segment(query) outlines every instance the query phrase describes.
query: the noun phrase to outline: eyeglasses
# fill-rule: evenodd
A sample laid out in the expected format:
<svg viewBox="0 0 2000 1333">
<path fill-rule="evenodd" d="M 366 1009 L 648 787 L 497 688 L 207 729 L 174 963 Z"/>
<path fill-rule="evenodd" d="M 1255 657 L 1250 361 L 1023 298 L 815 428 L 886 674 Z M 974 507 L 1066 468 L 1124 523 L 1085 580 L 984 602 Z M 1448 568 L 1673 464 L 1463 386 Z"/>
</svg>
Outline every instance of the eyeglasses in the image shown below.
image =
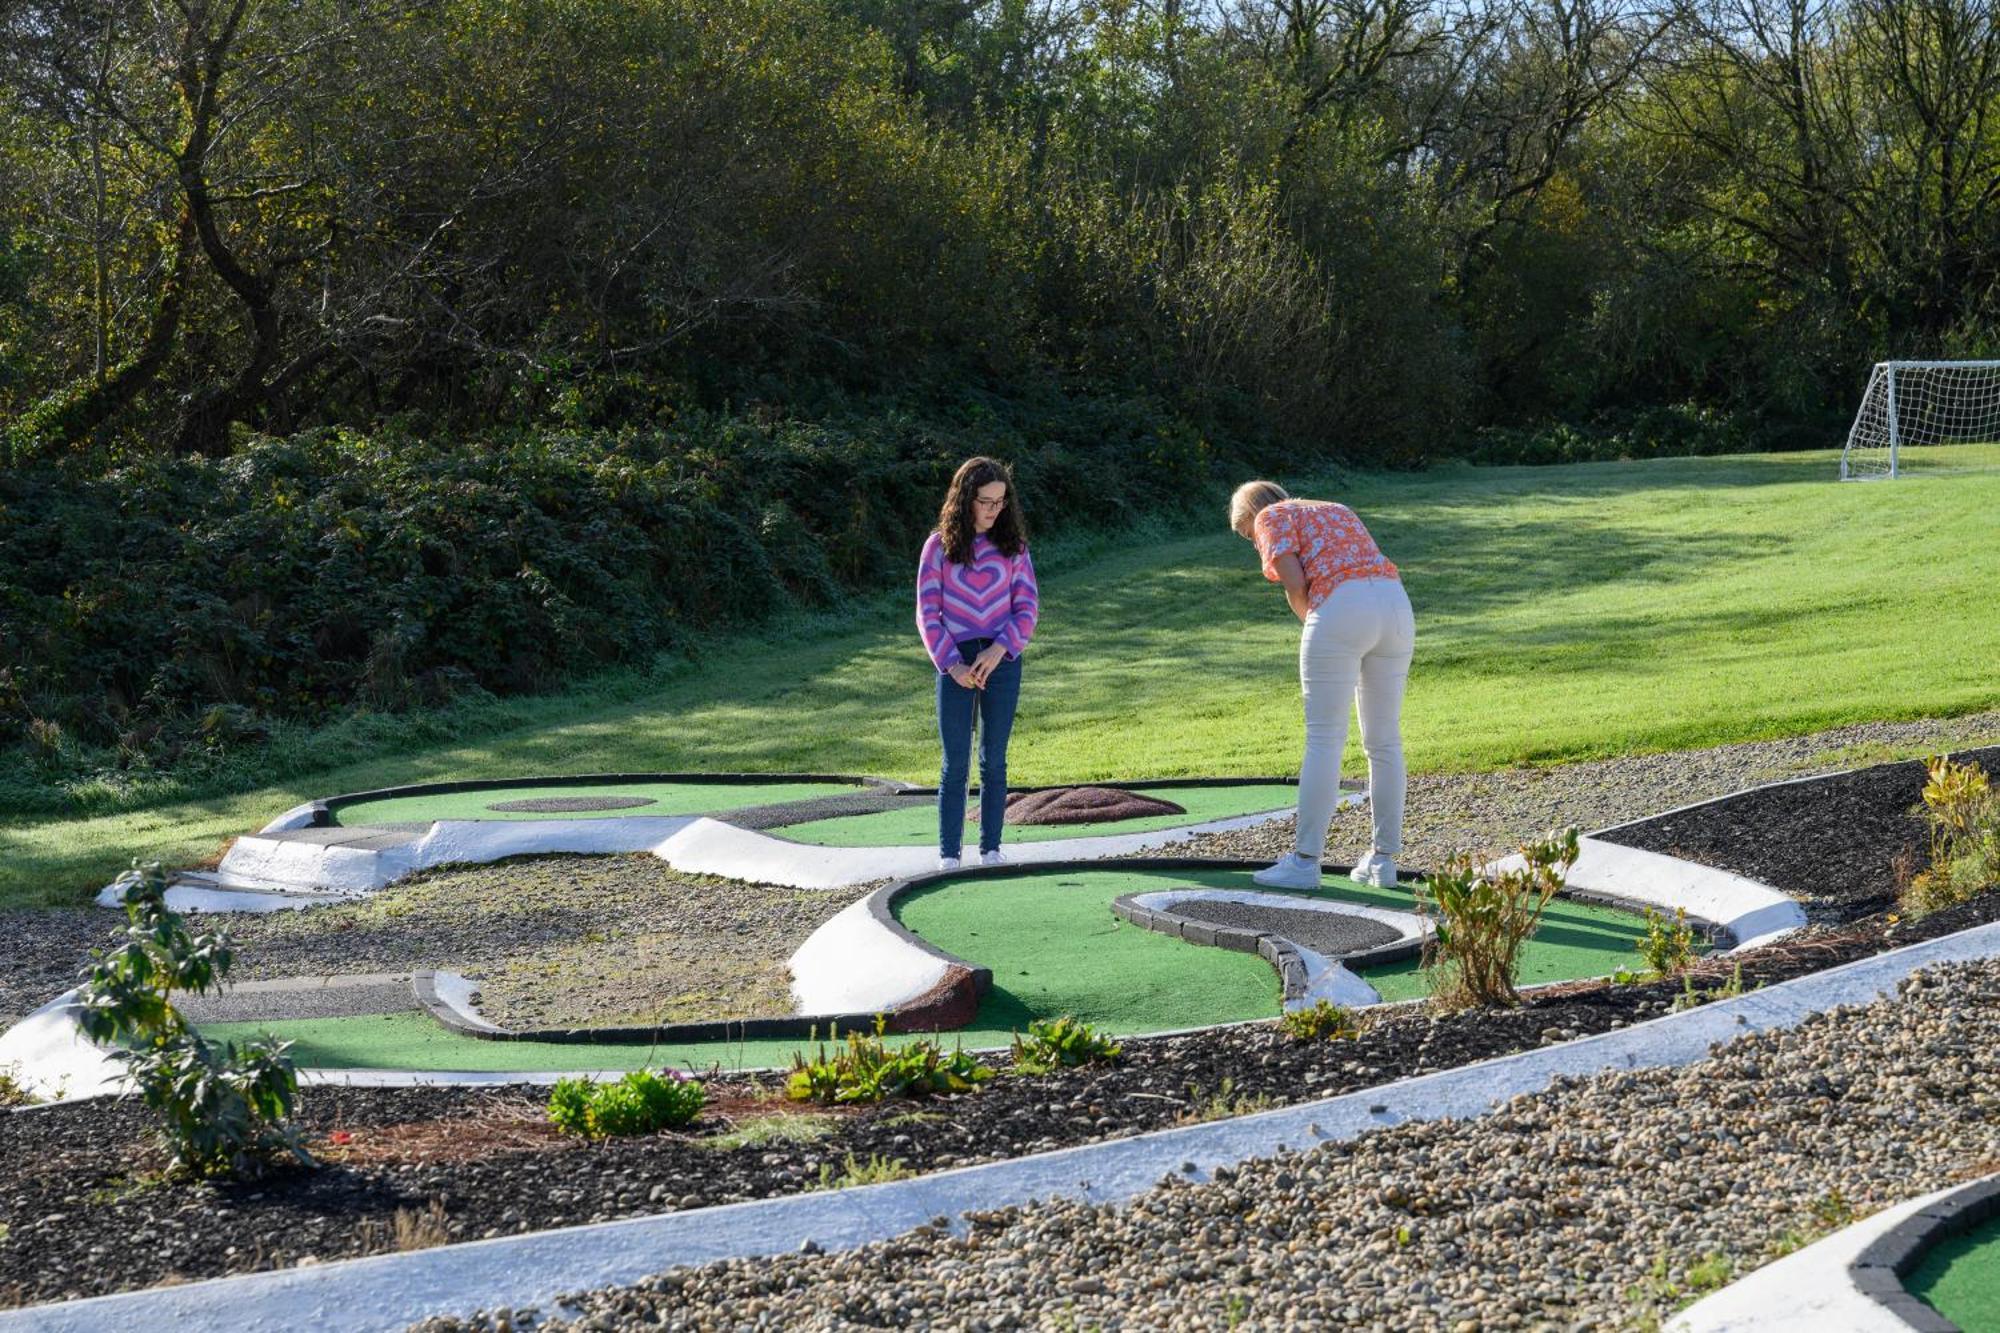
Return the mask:
<svg viewBox="0 0 2000 1333">
<path fill-rule="evenodd" d="M 975 497 L 973 501 L 974 505 L 983 509 L 996 509 L 1004 508 L 1006 501 L 1004 497 L 990 500 L 982 497 Z"/>
</svg>

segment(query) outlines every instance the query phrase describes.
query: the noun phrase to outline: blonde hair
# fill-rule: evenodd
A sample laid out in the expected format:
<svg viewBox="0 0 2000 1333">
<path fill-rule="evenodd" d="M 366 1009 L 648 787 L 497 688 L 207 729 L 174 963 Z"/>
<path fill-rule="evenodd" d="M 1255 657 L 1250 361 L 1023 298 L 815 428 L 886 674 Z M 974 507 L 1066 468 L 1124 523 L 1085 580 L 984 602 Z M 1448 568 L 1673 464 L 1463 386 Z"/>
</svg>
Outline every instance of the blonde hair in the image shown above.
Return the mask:
<svg viewBox="0 0 2000 1333">
<path fill-rule="evenodd" d="M 1289 499 L 1289 493 L 1281 486 L 1269 480 L 1253 480 L 1240 485 L 1233 494 L 1230 506 L 1230 527 L 1239 534 L 1247 537 L 1252 533 L 1255 516 L 1268 505 Z"/>
</svg>

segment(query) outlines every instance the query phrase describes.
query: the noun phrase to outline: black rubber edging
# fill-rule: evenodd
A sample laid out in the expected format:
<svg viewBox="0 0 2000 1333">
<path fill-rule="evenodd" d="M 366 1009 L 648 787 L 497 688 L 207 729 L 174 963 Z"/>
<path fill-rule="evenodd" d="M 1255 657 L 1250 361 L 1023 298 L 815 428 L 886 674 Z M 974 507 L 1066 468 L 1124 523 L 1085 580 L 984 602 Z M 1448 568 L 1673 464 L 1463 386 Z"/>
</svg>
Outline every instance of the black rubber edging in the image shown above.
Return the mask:
<svg viewBox="0 0 2000 1333">
<path fill-rule="evenodd" d="M 331 814 L 342 807 L 368 801 L 491 789 L 496 790 L 532 787 L 579 787 L 674 782 L 723 786 L 800 782 L 838 783 L 910 794 L 935 793 L 935 788 L 915 788 L 892 780 L 847 774 L 779 774 L 739 773 L 628 773 L 501 778 L 414 784 L 342 794 L 310 801 L 313 814 L 310 827 L 331 827 Z"/>
<path fill-rule="evenodd" d="M 1118 897 L 1112 904 L 1113 914 L 1133 925 L 1199 945 L 1257 954 L 1278 971 L 1285 1003 L 1304 998 L 1309 983 L 1299 944 L 1278 933 L 1198 921 L 1174 912 L 1172 908 L 1148 908 L 1135 901 L 1145 894 L 1176 892 L 1176 888 L 1195 889 L 1203 886 L 1174 886 Z M 1423 939 L 1400 940 L 1329 959 L 1352 970 L 1403 960 L 1421 955 L 1424 945 Z M 1347 874 L 1350 868 L 1335 868 L 1336 873 Z"/>
<path fill-rule="evenodd" d="M 1870 1244 L 1849 1265 L 1848 1274 L 1853 1286 L 1917 1333 L 1963 1333 L 1959 1326 L 1906 1290 L 1904 1280 L 1929 1250 L 1943 1241 L 1976 1228 L 2000 1214 L 2000 1175 L 1991 1176 L 1959 1189 L 1912 1215 Z"/>
</svg>

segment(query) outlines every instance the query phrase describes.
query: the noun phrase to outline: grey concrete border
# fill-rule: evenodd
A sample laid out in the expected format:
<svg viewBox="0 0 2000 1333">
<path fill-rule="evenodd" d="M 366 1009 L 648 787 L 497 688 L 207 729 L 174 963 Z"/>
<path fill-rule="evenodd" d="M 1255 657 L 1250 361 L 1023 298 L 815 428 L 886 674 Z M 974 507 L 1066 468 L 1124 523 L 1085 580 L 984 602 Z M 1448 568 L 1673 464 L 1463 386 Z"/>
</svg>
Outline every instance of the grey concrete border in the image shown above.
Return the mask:
<svg viewBox="0 0 2000 1333">
<path fill-rule="evenodd" d="M 1908 1291 L 1904 1283 L 1932 1247 L 2000 1216 L 2000 1174 L 1994 1174 L 1957 1189 L 1924 1205 L 1867 1246 L 1848 1266 L 1848 1278 L 1854 1287 L 1918 1333 L 1961 1333 L 1959 1326 Z"/>
<path fill-rule="evenodd" d="M 1750 1032 L 1789 1028 L 1834 1005 L 1871 1002 L 1917 968 L 2000 955 L 2000 923 L 1994 923 L 1604 1034 L 1256 1115 L 1169 1130 L 901 1181 L 573 1228 L 0 1312 L 0 1333 L 64 1333 L 113 1327 L 199 1327 L 206 1330 L 397 1329 L 426 1316 L 502 1306 L 547 1306 L 566 1291 L 630 1283 L 678 1266 L 794 1252 L 808 1241 L 825 1251 L 851 1249 L 905 1232 L 935 1218 L 1059 1197 L 1109 1205 L 1131 1200 L 1169 1173 L 1199 1180 L 1219 1167 L 1412 1121 L 1481 1115 L 1516 1095 L 1541 1091 L 1556 1077 L 1696 1063 L 1716 1044 Z"/>
</svg>

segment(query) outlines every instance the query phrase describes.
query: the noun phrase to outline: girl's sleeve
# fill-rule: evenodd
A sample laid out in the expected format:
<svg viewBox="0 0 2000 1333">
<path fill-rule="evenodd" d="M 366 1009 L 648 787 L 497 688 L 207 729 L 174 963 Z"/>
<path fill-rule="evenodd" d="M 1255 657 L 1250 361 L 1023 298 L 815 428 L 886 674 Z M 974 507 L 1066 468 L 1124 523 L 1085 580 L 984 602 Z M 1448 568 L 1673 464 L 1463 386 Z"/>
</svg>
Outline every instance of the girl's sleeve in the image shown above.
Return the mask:
<svg viewBox="0 0 2000 1333">
<path fill-rule="evenodd" d="M 944 624 L 943 609 L 943 556 L 941 539 L 934 532 L 924 546 L 920 559 L 916 590 L 916 624 L 925 647 L 939 674 L 946 674 L 955 657 L 956 647 Z"/>
<path fill-rule="evenodd" d="M 1007 622 L 996 638 L 1010 656 L 1018 656 L 1032 637 L 1038 619 L 1039 605 L 1038 588 L 1030 554 L 1025 547 L 1012 562 L 1011 593 L 1012 612 Z"/>
<path fill-rule="evenodd" d="M 1254 541 L 1261 558 L 1263 575 L 1271 582 L 1282 582 L 1275 563 L 1280 556 L 1290 553 L 1296 554 L 1299 548 L 1294 526 L 1275 506 L 1267 506 L 1257 513 L 1253 524 Z"/>
</svg>

